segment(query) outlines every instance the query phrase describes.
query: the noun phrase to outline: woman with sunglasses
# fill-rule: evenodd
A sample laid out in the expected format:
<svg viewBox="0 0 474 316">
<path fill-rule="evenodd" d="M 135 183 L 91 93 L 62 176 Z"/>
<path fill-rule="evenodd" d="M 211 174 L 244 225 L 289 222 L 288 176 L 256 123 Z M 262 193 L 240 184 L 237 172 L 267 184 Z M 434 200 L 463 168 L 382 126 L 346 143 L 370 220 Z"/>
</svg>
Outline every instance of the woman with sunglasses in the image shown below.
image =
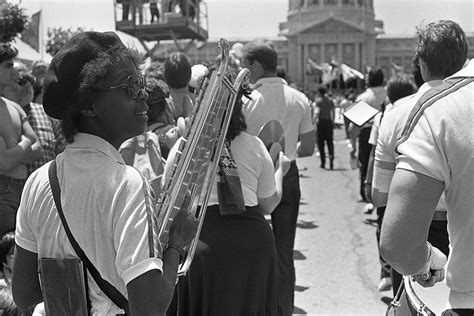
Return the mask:
<svg viewBox="0 0 474 316">
<path fill-rule="evenodd" d="M 115 33 L 84 32 L 75 36 L 54 56 L 45 78 L 43 104 L 47 114 L 63 121 L 63 130 L 69 145 L 56 159 L 57 175 L 60 192 L 59 200 L 68 226 L 77 243 L 104 280 L 110 283 L 128 302 L 128 310 L 119 308 L 91 276 L 88 267 L 87 280 L 92 315 L 113 315 L 126 313 L 130 315 L 161 315 L 166 311 L 174 289 L 178 264 L 183 253 L 182 246 L 188 243 L 195 234 L 196 222 L 185 214 L 179 214 L 175 219 L 170 231 L 169 247 L 163 250 L 156 237 L 156 216 L 151 199 L 149 186 L 136 169 L 126 165 L 117 150 L 124 141 L 145 131 L 147 120 L 145 82 L 138 68 L 141 61 L 135 52 L 126 48 Z M 48 173 L 50 162 L 33 173 L 28 179 L 20 205 L 16 231 L 16 244 L 13 274 L 13 293 L 15 301 L 20 308 L 27 309 L 43 299 L 37 273 L 39 258 L 66 258 L 77 257 L 60 219 L 49 181 Z"/>
</svg>

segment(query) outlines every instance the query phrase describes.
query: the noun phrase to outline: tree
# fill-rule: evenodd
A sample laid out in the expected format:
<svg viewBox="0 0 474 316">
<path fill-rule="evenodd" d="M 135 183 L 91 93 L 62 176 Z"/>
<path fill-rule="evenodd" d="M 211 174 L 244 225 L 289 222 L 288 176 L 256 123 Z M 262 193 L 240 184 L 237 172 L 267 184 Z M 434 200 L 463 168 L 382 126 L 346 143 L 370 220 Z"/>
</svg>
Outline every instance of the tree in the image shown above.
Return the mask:
<svg viewBox="0 0 474 316">
<path fill-rule="evenodd" d="M 78 28 L 74 31 L 70 28 L 66 29 L 60 28 L 48 28 L 47 34 L 48 38 L 46 42 L 46 52 L 53 56 L 60 50 L 71 37 L 77 34 L 86 31 L 82 28 Z"/>
<path fill-rule="evenodd" d="M 9 3 L 4 1 L 0 1 L 0 42 L 11 42 L 17 35 L 22 33 L 25 29 L 25 26 L 28 22 L 28 16 L 24 13 L 24 9 L 19 7 L 18 5 Z"/>
</svg>

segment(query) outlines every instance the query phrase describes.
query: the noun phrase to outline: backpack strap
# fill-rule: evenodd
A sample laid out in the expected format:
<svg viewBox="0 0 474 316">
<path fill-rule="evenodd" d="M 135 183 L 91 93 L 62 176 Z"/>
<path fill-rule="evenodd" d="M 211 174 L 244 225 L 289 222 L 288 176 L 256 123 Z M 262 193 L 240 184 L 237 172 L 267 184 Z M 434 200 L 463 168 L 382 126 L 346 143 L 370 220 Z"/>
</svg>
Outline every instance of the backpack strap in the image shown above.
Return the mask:
<svg viewBox="0 0 474 316">
<path fill-rule="evenodd" d="M 115 305 L 124 310 L 126 315 L 129 315 L 129 311 L 128 300 L 112 285 L 107 281 L 102 278 L 99 272 L 91 262 L 78 244 L 71 232 L 68 225 L 61 205 L 60 194 L 60 188 L 57 176 L 57 169 L 56 160 L 53 160 L 50 165 L 48 172 L 50 185 L 57 210 L 69 241 L 80 259 L 85 263 L 87 269 L 99 287 L 112 301 Z"/>
</svg>

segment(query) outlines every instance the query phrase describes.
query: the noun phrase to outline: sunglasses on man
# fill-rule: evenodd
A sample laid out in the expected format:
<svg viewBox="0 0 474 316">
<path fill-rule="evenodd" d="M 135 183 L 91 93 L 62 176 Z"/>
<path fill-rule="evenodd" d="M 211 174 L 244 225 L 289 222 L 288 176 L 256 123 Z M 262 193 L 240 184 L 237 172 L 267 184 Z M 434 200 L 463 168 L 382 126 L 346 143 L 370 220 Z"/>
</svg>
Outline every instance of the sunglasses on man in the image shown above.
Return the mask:
<svg viewBox="0 0 474 316">
<path fill-rule="evenodd" d="M 134 74 L 127 77 L 127 83 L 122 84 L 105 88 L 105 90 L 109 90 L 119 88 L 126 88 L 128 93 L 129 97 L 133 99 L 137 99 L 142 91 L 145 92 L 146 85 L 146 81 L 144 77 L 140 74 Z"/>
</svg>

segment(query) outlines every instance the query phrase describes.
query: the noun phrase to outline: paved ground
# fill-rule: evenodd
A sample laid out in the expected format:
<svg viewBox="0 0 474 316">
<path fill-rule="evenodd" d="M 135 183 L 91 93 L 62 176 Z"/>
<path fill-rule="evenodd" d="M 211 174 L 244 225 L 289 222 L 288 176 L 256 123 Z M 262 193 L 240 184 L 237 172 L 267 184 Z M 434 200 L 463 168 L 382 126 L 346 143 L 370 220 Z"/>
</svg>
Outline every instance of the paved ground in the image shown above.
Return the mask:
<svg viewBox="0 0 474 316">
<path fill-rule="evenodd" d="M 349 166 L 349 151 L 342 129 L 335 130 L 335 162 L 333 171 L 319 168 L 320 162 L 318 155 L 297 160 L 301 178 L 302 198 L 296 240 L 295 255 L 296 275 L 295 314 L 324 315 L 383 315 L 392 295 L 391 291 L 381 293 L 377 289 L 380 268 L 375 236 L 375 214 L 369 215 L 364 214 L 365 203 L 359 202 L 358 185 L 358 170 L 351 170 Z"/>
</svg>

